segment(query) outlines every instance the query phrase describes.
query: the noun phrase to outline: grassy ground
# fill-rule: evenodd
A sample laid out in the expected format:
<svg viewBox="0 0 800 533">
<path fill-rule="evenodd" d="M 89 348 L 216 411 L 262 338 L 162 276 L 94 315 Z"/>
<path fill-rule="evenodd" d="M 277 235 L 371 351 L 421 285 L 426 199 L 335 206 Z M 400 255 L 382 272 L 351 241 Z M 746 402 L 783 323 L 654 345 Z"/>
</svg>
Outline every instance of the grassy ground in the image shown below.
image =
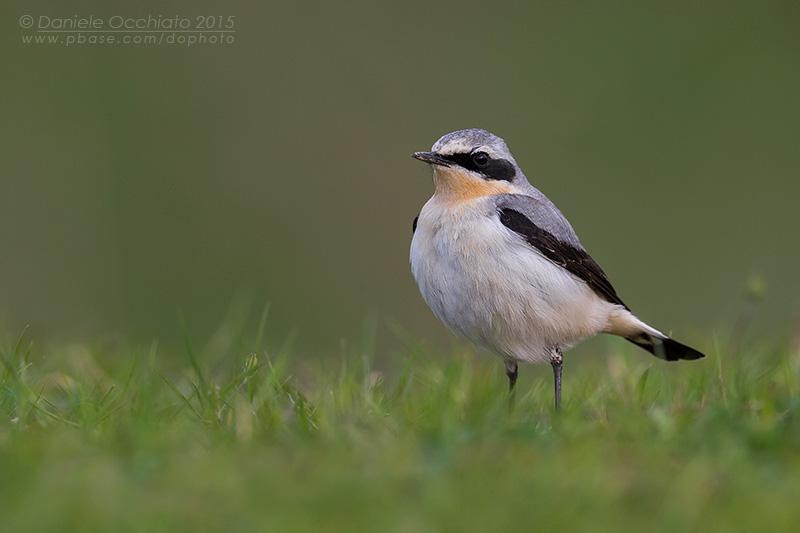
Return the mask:
<svg viewBox="0 0 800 533">
<path fill-rule="evenodd" d="M 375 370 L 368 348 L 335 361 L 299 361 L 289 353 L 267 354 L 234 340 L 212 343 L 201 353 L 163 354 L 156 345 L 144 350 L 74 346 L 40 349 L 25 336 L 19 341 L 6 341 L 0 354 L 0 501 L 4 531 L 42 531 L 398 531 L 795 531 L 800 521 L 800 352 L 788 348 L 728 351 L 706 346 L 710 357 L 698 363 L 666 364 L 632 348 L 579 364 L 565 358 L 564 409 L 553 413 L 549 368 L 522 367 L 515 410 L 509 412 L 502 366 L 494 357 L 462 355 L 437 359 L 412 348 L 383 375 Z M 185 369 L 168 367 L 175 360 L 186 361 Z"/>
</svg>

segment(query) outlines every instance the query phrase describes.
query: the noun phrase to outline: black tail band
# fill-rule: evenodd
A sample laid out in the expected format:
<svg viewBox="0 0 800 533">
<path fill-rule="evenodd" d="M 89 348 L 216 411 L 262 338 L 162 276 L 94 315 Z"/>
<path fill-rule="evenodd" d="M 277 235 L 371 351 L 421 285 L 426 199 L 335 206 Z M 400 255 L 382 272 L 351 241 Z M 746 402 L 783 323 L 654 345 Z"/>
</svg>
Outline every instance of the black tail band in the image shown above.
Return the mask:
<svg viewBox="0 0 800 533">
<path fill-rule="evenodd" d="M 628 338 L 629 341 L 646 350 L 657 357 L 661 359 L 669 361 L 686 360 L 697 360 L 705 357 L 704 354 L 671 338 L 660 339 L 646 333 L 642 333 L 633 338 Z"/>
</svg>

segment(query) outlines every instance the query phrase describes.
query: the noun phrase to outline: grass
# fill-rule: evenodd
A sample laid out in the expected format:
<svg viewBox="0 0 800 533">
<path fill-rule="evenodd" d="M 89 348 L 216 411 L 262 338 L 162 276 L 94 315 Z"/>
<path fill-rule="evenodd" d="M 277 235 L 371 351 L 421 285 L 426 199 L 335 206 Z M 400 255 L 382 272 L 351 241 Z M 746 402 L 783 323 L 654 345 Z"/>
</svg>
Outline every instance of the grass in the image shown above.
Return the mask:
<svg viewBox="0 0 800 533">
<path fill-rule="evenodd" d="M 188 338 L 181 353 L 162 353 L 156 344 L 144 349 L 66 345 L 39 349 L 26 335 L 4 344 L 0 356 L 0 490 L 3 530 L 14 531 L 409 531 L 794 531 L 800 522 L 800 440 L 799 351 L 788 349 L 710 349 L 706 361 L 668 365 L 631 349 L 575 363 L 565 357 L 564 409 L 553 412 L 550 367 L 523 367 L 514 411 L 509 412 L 502 365 L 493 357 L 458 354 L 440 359 L 412 346 L 404 357 L 383 363 L 384 372 L 377 371 L 368 335 L 361 350 L 332 361 L 298 359 L 289 348 L 273 355 L 261 351 L 263 324 L 251 345 L 229 334 L 198 353 Z"/>
</svg>

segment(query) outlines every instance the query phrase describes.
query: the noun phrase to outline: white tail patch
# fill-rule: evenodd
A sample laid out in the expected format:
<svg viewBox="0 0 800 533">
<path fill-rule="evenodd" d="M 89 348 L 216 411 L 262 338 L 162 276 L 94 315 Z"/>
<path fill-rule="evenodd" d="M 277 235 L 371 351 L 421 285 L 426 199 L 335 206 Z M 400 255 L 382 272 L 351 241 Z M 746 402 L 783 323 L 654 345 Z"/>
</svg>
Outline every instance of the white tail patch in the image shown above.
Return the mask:
<svg viewBox="0 0 800 533">
<path fill-rule="evenodd" d="M 608 321 L 606 327 L 603 332 L 616 335 L 636 341 L 640 336 L 642 342 L 650 343 L 649 336 L 664 340 L 669 337 L 648 325 L 639 319 L 629 311 L 618 305 L 617 309 L 613 310 L 609 313 Z"/>
</svg>

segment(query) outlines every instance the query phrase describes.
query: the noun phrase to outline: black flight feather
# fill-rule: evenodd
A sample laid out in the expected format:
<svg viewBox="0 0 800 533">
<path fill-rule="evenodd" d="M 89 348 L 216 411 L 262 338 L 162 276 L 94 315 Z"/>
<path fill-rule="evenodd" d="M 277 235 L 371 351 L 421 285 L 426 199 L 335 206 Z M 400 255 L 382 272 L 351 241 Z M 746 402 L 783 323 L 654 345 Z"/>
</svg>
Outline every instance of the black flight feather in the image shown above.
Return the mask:
<svg viewBox="0 0 800 533">
<path fill-rule="evenodd" d="M 608 301 L 627 308 L 598 264 L 590 257 L 586 251 L 560 240 L 547 231 L 539 227 L 523 214 L 513 209 L 503 207 L 499 212 L 500 221 L 511 230 L 525 238 L 528 243 L 534 247 L 547 258 L 554 263 L 562 267 L 581 280 L 585 282 L 599 295 Z"/>
</svg>

